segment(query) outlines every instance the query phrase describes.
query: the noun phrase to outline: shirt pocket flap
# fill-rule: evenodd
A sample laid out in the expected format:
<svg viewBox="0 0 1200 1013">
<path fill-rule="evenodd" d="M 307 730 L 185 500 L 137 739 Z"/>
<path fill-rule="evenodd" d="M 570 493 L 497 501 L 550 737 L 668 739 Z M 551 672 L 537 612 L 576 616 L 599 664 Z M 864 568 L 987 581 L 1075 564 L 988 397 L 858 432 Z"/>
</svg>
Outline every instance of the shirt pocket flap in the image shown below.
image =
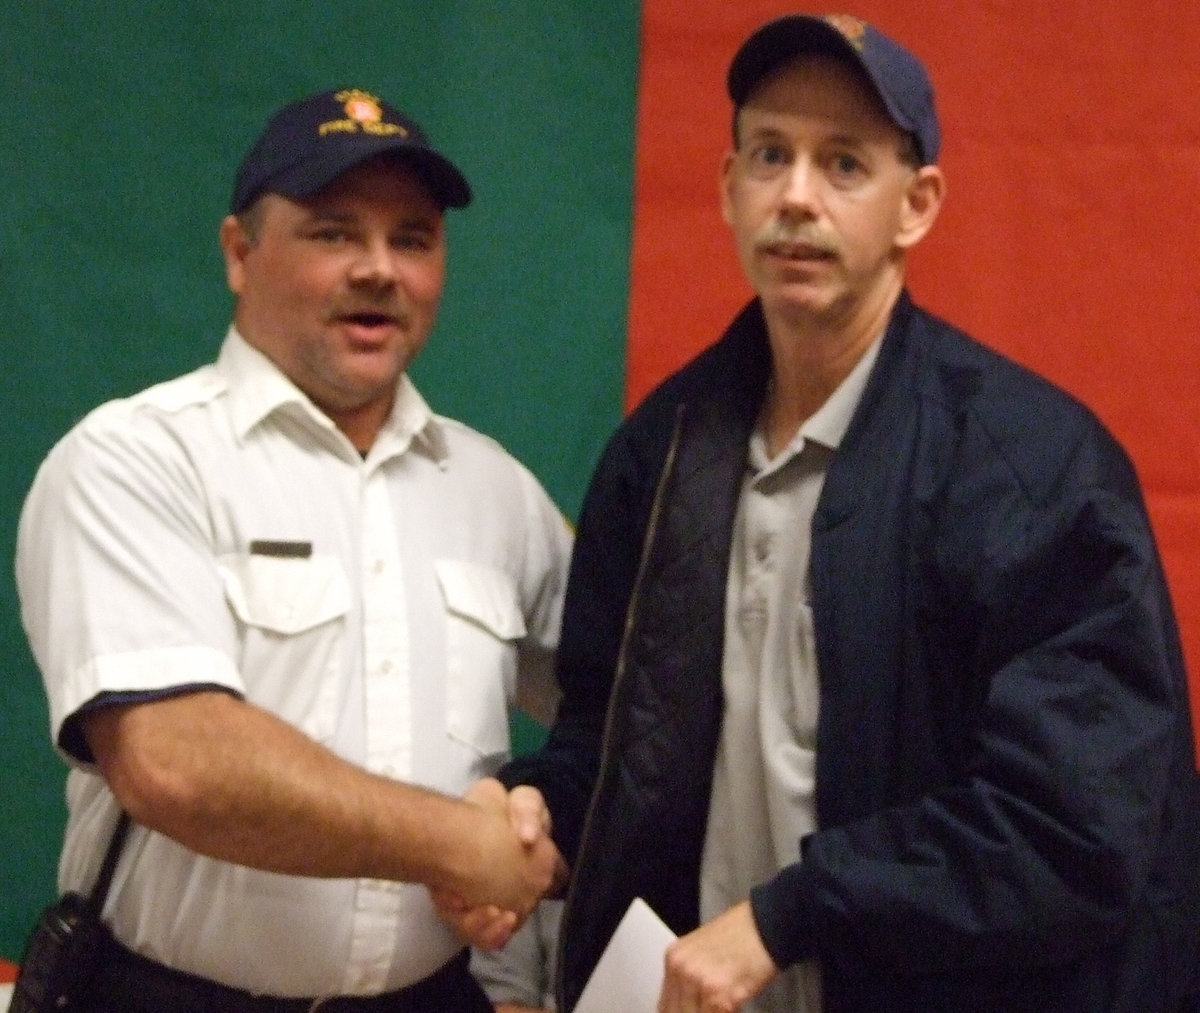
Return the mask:
<svg viewBox="0 0 1200 1013">
<path fill-rule="evenodd" d="M 236 615 L 246 624 L 282 634 L 297 634 L 344 615 L 350 608 L 349 586 L 341 563 L 333 556 L 313 556 L 306 558 L 289 558 L 254 555 L 229 555 L 221 558 L 218 563 L 227 599 Z"/>
<path fill-rule="evenodd" d="M 435 561 L 436 572 L 448 612 L 484 628 L 500 639 L 516 640 L 525 636 L 526 628 L 519 606 L 515 583 L 509 575 L 501 570 L 462 561 L 442 559 Z"/>
</svg>

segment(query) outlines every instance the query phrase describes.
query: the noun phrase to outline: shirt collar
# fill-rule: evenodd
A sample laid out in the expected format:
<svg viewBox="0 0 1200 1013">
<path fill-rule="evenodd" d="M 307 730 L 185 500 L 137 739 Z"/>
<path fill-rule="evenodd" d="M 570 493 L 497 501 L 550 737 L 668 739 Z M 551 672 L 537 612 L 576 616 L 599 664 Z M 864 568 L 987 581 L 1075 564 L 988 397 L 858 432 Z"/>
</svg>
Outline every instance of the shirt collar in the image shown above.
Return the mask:
<svg viewBox="0 0 1200 1013">
<path fill-rule="evenodd" d="M 882 342 L 877 338 L 869 347 L 847 376 L 814 414 L 805 421 L 787 446 L 772 460 L 768 454 L 766 437 L 760 422 L 751 435 L 750 462 L 755 472 L 763 475 L 776 471 L 801 452 L 809 441 L 833 451 L 839 447 L 861 398 Z"/>
<path fill-rule="evenodd" d="M 846 432 L 864 391 L 871 370 L 879 352 L 881 341 L 877 338 L 869 347 L 851 371 L 824 403 L 800 428 L 799 435 L 804 439 L 813 441 L 833 450 L 837 449 Z"/>
<path fill-rule="evenodd" d="M 257 427 L 277 412 L 286 413 L 326 432 L 345 439 L 332 421 L 263 353 L 249 344 L 232 325 L 220 350 L 216 367 L 228 385 L 231 415 L 237 438 L 244 439 Z M 403 453 L 411 444 L 421 447 L 443 466 L 448 450 L 443 426 L 405 373 L 398 380 L 392 411 L 377 436 L 368 457 L 375 462 Z"/>
</svg>

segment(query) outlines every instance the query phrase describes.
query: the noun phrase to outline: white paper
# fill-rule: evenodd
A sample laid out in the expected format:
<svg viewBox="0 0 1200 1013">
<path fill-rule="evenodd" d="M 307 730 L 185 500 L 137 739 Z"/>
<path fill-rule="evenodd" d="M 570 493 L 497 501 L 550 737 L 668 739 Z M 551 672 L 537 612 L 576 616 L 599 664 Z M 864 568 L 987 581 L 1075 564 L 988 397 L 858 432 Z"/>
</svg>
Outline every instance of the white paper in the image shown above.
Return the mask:
<svg viewBox="0 0 1200 1013">
<path fill-rule="evenodd" d="M 665 951 L 676 936 L 641 898 L 636 898 L 630 905 L 605 949 L 575 1008 L 575 1013 L 655 1013 L 663 984 Z"/>
</svg>

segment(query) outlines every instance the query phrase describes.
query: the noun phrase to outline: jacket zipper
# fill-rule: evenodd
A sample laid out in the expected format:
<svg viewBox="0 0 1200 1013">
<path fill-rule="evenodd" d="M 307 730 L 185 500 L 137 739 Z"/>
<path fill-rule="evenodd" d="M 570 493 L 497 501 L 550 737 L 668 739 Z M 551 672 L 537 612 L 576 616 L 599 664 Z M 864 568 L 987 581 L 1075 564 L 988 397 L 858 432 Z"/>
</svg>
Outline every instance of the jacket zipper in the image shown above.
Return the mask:
<svg viewBox="0 0 1200 1013">
<path fill-rule="evenodd" d="M 679 404 L 677 410 L 671 438 L 655 493 L 642 547 L 639 564 L 626 614 L 624 628 L 607 709 L 596 786 L 587 807 L 576 860 L 578 864 L 587 847 L 597 801 L 607 765 L 615 719 L 615 701 L 625 673 L 627 650 L 631 637 L 646 570 L 659 525 L 667 484 L 672 475 L 680 441 L 687 404 Z M 561 933 L 556 945 L 555 966 L 556 995 L 558 1009 L 566 1011 L 564 979 L 564 945 L 565 933 Z M 560 924 L 565 925 L 575 896 L 577 880 L 572 871 Z"/>
</svg>

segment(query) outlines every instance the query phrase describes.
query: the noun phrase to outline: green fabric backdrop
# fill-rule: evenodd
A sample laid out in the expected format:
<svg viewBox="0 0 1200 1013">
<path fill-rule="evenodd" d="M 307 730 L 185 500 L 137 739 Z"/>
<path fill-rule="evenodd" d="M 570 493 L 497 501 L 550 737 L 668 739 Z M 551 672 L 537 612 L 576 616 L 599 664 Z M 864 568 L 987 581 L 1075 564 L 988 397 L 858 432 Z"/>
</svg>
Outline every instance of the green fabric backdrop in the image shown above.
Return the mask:
<svg viewBox="0 0 1200 1013">
<path fill-rule="evenodd" d="M 88 408 L 209 361 L 224 332 L 230 308 L 216 238 L 237 160 L 274 107 L 308 92 L 347 85 L 370 89 L 414 116 L 464 169 L 475 187 L 476 204 L 449 217 L 450 273 L 439 325 L 413 376 L 434 407 L 496 436 L 537 473 L 564 511 L 574 517 L 594 458 L 621 413 L 632 192 L 633 126 L 640 5 L 635 1 L 530 0 L 514 5 L 472 0 L 410 0 L 332 5 L 301 0 L 260 0 L 254 4 L 30 0 L 0 13 L 0 173 L 5 197 L 0 219 L 0 301 L 7 349 L 0 387 L 5 452 L 0 459 L 0 528 L 7 570 L 0 587 L 0 955 L 15 959 L 37 910 L 51 898 L 63 813 L 63 766 L 49 748 L 42 690 L 21 632 L 10 566 L 17 515 L 35 468 L 52 443 Z M 536 726 L 518 725 L 519 740 L 537 736 Z"/>
</svg>

